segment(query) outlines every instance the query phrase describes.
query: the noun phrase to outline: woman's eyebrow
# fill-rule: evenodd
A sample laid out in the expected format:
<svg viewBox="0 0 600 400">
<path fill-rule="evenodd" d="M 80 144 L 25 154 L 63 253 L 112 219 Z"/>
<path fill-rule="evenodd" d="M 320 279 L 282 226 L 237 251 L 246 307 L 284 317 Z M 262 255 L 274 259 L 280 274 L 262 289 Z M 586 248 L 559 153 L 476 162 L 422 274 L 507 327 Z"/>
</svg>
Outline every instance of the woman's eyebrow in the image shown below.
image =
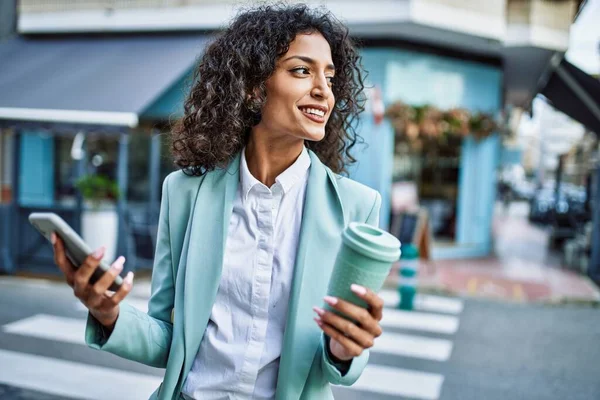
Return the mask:
<svg viewBox="0 0 600 400">
<path fill-rule="evenodd" d="M 307 63 L 314 65 L 318 63 L 313 59 L 309 57 L 297 55 L 293 55 L 283 60 L 283 62 L 287 61 L 294 58 L 299 59 Z M 335 66 L 332 64 L 327 64 L 326 69 L 335 71 Z"/>
</svg>

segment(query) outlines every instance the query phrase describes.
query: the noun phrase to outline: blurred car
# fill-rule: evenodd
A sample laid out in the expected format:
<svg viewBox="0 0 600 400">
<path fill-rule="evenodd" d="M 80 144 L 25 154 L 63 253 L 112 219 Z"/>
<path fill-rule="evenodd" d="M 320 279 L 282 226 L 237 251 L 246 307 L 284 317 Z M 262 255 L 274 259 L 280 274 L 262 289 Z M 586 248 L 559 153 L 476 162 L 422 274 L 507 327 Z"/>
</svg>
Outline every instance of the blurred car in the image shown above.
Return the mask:
<svg viewBox="0 0 600 400">
<path fill-rule="evenodd" d="M 544 188 L 537 191 L 533 196 L 530 201 L 529 219 L 531 222 L 543 224 L 549 224 L 552 220 L 555 208 L 556 208 L 556 196 L 555 191 Z M 568 211 L 568 204 L 563 192 L 559 199 L 559 210 L 564 211 Z"/>
<path fill-rule="evenodd" d="M 575 226 L 589 218 L 585 209 L 586 193 L 585 188 L 566 183 L 561 185 L 557 200 L 556 191 L 552 183 L 548 183 L 534 193 L 530 201 L 529 221 L 544 224 L 556 223 L 563 226 Z"/>
<path fill-rule="evenodd" d="M 513 200 L 523 200 L 530 201 L 534 197 L 536 193 L 536 189 L 535 184 L 525 180 L 515 182 L 512 186 L 513 196 Z"/>
</svg>

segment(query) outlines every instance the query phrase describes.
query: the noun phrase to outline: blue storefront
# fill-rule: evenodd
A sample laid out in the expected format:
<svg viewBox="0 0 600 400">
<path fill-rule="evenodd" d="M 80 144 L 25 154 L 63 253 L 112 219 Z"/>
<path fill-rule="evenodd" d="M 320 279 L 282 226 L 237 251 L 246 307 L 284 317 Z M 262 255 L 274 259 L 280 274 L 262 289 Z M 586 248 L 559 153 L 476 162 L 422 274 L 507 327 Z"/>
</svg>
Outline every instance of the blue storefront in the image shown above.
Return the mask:
<svg viewBox="0 0 600 400">
<path fill-rule="evenodd" d="M 475 112 L 497 114 L 502 108 L 502 68 L 493 62 L 469 61 L 456 57 L 387 46 L 386 47 L 368 48 L 363 51 L 364 65 L 369 72 L 368 83 L 381 88 L 383 101 L 387 105 L 399 100 L 409 104 L 420 105 L 430 104 L 444 110 L 459 107 Z M 495 194 L 495 177 L 501 151 L 501 142 L 497 133 L 479 141 L 468 136 L 462 143 L 456 163 L 457 175 L 455 185 L 455 220 L 452 238 L 440 241 L 434 236 L 432 255 L 433 259 L 482 257 L 489 255 L 492 249 L 492 217 Z M 359 164 L 352 174 L 354 178 L 379 190 L 383 196 L 382 226 L 389 226 L 390 204 L 394 165 L 394 131 L 388 121 L 376 125 L 371 115 L 364 115 L 361 132 L 370 147 L 359 156 Z"/>
<path fill-rule="evenodd" d="M 12 61 L 0 64 L 0 72 L 12 74 L 12 81 L 0 81 L 0 128 L 15 139 L 11 141 L 15 153 L 12 203 L 1 205 L 4 214 L 1 222 L 0 247 L 3 258 L 0 268 L 9 272 L 51 264 L 49 247 L 41 245 L 26 221 L 27 213 L 36 210 L 55 210 L 77 227 L 82 204 L 72 187 L 73 179 L 99 154 L 103 157 L 103 168 L 116 180 L 125 195 L 119 203 L 120 220 L 119 243 L 126 241 L 125 214 L 134 209 L 149 219 L 154 218 L 158 208 L 161 180 L 172 168 L 166 154 L 169 122 L 181 115 L 182 105 L 191 71 L 205 41 L 200 35 L 138 36 L 95 38 L 18 39 L 0 45 L 0 55 L 12 57 Z M 363 48 L 363 63 L 369 73 L 367 82 L 380 88 L 386 105 L 398 100 L 413 104 L 431 104 L 442 108 L 459 107 L 496 114 L 501 108 L 502 71 L 498 66 L 392 46 Z M 460 149 L 456 201 L 456 225 L 453 242 L 433 247 L 433 258 L 479 257 L 487 255 L 492 247 L 491 226 L 495 184 L 494 178 L 500 152 L 500 140 L 496 134 L 484 140 L 465 139 Z M 350 171 L 351 177 L 380 191 L 383 199 L 381 226 L 388 227 L 390 220 L 390 203 L 394 164 L 394 134 L 389 122 L 375 124 L 371 115 L 365 112 L 360 122 L 360 132 L 368 146 L 354 153 L 359 162 Z M 74 137 L 84 136 L 90 157 L 78 162 L 71 159 Z M 36 49 L 58 73 L 44 73 L 31 60 Z M 166 46 L 179 46 L 178 62 L 173 63 L 173 54 L 164 54 Z M 32 80 L 29 95 L 24 95 L 18 87 Z M 45 82 L 37 89 L 34 83 Z"/>
</svg>

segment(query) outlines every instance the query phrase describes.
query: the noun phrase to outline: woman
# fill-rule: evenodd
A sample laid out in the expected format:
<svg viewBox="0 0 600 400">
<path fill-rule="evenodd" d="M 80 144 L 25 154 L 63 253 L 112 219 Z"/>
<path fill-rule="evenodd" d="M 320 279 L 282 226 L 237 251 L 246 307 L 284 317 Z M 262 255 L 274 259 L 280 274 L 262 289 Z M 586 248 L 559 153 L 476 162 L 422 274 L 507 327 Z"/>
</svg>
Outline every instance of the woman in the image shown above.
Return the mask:
<svg viewBox="0 0 600 400">
<path fill-rule="evenodd" d="M 363 87 L 358 54 L 352 46 L 345 28 L 329 14 L 299 6 L 264 6 L 240 14 L 231 25 L 206 51 L 197 69 L 195 83 L 185 104 L 185 117 L 173 133 L 173 156 L 181 171 L 170 174 L 164 182 L 157 244 L 148 313 L 143 313 L 122 301 L 131 290 L 133 276 L 129 273 L 122 288 L 113 295 L 107 289 L 125 262 L 121 256 L 98 283 L 89 286 L 89 278 L 103 255 L 100 248 L 77 270 L 65 259 L 62 242 L 55 237 L 55 258 L 76 295 L 90 309 L 85 337 L 88 345 L 152 366 L 166 368 L 164 380 L 151 399 L 227 399 L 231 398 L 332 399 L 329 384 L 352 385 L 364 370 L 374 338 L 381 334 L 382 299 L 356 284 L 352 290 L 369 304 L 368 310 L 325 295 L 342 232 L 350 221 L 378 224 L 380 197 L 375 191 L 338 175 L 353 159 L 348 152 L 358 139 L 351 124 L 363 108 L 359 99 Z M 324 301 L 341 312 L 344 318 L 321 309 Z"/>
</svg>

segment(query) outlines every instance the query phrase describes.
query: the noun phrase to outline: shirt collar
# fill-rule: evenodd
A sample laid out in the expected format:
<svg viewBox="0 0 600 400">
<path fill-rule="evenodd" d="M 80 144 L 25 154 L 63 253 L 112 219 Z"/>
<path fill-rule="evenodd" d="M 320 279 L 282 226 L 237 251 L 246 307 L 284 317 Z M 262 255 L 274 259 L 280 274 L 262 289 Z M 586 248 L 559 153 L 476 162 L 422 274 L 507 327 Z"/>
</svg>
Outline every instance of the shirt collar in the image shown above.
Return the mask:
<svg viewBox="0 0 600 400">
<path fill-rule="evenodd" d="M 289 192 L 290 189 L 298 182 L 305 178 L 311 163 L 310 157 L 305 146 L 303 146 L 303 150 L 295 162 L 278 176 L 277 176 L 275 180 L 281 187 L 284 194 Z M 266 188 L 266 186 L 256 179 L 249 171 L 245 155 L 245 147 L 242 151 L 240 166 L 240 176 L 243 198 L 245 200 L 246 200 L 251 189 L 256 185 L 260 185 Z"/>
</svg>

